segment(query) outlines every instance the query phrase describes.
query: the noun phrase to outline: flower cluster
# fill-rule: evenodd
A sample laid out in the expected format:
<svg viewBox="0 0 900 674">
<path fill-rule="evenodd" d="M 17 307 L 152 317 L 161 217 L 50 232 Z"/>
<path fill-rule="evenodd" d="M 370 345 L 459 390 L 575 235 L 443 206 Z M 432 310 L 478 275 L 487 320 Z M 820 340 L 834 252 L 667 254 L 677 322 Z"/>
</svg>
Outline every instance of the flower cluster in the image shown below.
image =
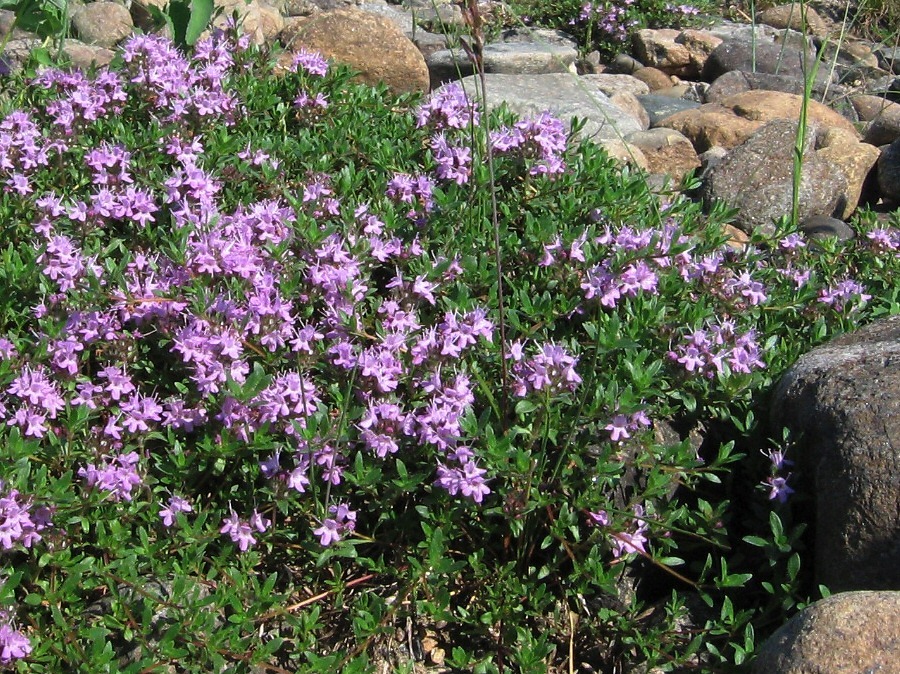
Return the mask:
<svg viewBox="0 0 900 674">
<path fill-rule="evenodd" d="M 831 306 L 835 311 L 840 312 L 847 310 L 855 311 L 861 308 L 872 296 L 865 292 L 865 286 L 852 279 L 846 279 L 833 286 L 825 288 L 820 291 L 818 301 L 823 304 Z"/>
<path fill-rule="evenodd" d="M 78 470 L 78 475 L 83 478 L 88 488 L 96 488 L 103 492 L 107 492 L 113 501 L 131 501 L 133 497 L 132 490 L 141 485 L 143 481 L 137 469 L 140 458 L 136 451 L 125 454 L 110 455 L 104 456 L 99 464 L 90 464 Z"/>
<path fill-rule="evenodd" d="M 787 485 L 792 473 L 782 474 L 782 471 L 788 466 L 793 465 L 793 461 L 786 459 L 783 450 L 763 450 L 763 454 L 769 459 L 770 463 L 771 473 L 761 484 L 768 490 L 768 498 L 771 500 L 776 500 L 780 503 L 786 503 L 790 496 L 795 490 Z"/>
<path fill-rule="evenodd" d="M 628 39 L 631 29 L 638 25 L 637 20 L 630 18 L 630 9 L 635 0 L 624 0 L 623 4 L 618 4 L 605 2 L 601 5 L 595 5 L 589 1 L 582 6 L 578 19 L 579 22 L 596 27 L 605 38 L 618 42 L 624 42 Z M 571 24 L 575 24 L 575 20 L 572 20 Z"/>
<path fill-rule="evenodd" d="M 42 539 L 40 532 L 51 526 L 50 511 L 46 506 L 34 507 L 31 499 L 22 496 L 18 490 L 14 489 L 6 490 L 4 483 L 0 480 L 0 550 L 8 551 L 19 545 L 29 548 Z"/>
<path fill-rule="evenodd" d="M 607 534 L 611 540 L 613 557 L 617 559 L 627 554 L 647 554 L 645 547 L 648 541 L 646 534 L 649 526 L 645 518 L 644 507 L 639 504 L 633 506 L 634 517 L 628 530 L 618 531 L 611 531 Z M 612 522 L 607 511 L 588 512 L 588 523 L 593 526 L 609 527 Z"/>
<path fill-rule="evenodd" d="M 9 665 L 15 660 L 27 657 L 32 652 L 33 647 L 29 638 L 15 627 L 12 612 L 5 609 L 0 609 L 0 665 Z"/>
<path fill-rule="evenodd" d="M 255 544 L 257 540 L 254 536 L 254 532 L 264 533 L 272 523 L 255 509 L 248 520 L 241 520 L 232 508 L 230 515 L 224 519 L 219 533 L 227 534 L 238 547 L 241 552 L 247 551 L 251 545 Z"/>
<path fill-rule="evenodd" d="M 490 133 L 490 143 L 493 152 L 497 154 L 515 154 L 530 164 L 529 175 L 552 175 L 562 174 L 565 168 L 563 157 L 567 144 L 567 133 L 563 123 L 547 111 L 535 118 L 522 120 L 510 127 L 504 126 Z"/>
<path fill-rule="evenodd" d="M 417 127 L 428 127 L 437 133 L 446 129 L 464 130 L 479 123 L 480 113 L 475 102 L 469 98 L 459 84 L 453 83 L 438 89 L 417 109 Z"/>
<path fill-rule="evenodd" d="M 630 438 L 631 434 L 650 427 L 652 423 L 645 411 L 640 410 L 630 415 L 626 415 L 621 413 L 615 414 L 609 424 L 603 428 L 610 432 L 610 438 L 612 442 L 619 442 Z"/>
<path fill-rule="evenodd" d="M 696 329 L 684 335 L 682 340 L 668 354 L 670 359 L 682 365 L 687 372 L 701 374 L 709 378 L 728 373 L 750 374 L 753 370 L 765 367 L 760 346 L 757 342 L 755 330 L 751 329 L 743 333 L 738 333 L 734 321 L 727 318 L 702 329 Z"/>
<path fill-rule="evenodd" d="M 551 343 L 541 344 L 534 355 L 526 357 L 524 343 L 516 341 L 509 346 L 507 357 L 513 362 L 510 369 L 513 391 L 516 396 L 524 397 L 537 392 L 552 396 L 566 391 L 571 392 L 575 390 L 582 380 L 575 370 L 577 358 L 569 354 L 565 347 Z"/>
<path fill-rule="evenodd" d="M 319 537 L 320 543 L 324 548 L 340 540 L 345 535 L 354 531 L 356 524 L 356 512 L 350 509 L 348 505 L 344 503 L 329 506 L 330 517 L 324 519 L 319 527 L 315 529 L 313 533 Z"/>
</svg>

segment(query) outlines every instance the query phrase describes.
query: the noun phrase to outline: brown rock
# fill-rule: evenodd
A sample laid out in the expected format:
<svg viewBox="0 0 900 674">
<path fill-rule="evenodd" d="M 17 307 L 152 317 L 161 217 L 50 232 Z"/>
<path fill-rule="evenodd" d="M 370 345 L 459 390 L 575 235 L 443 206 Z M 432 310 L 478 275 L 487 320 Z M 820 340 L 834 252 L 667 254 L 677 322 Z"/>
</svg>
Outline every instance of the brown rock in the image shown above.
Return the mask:
<svg viewBox="0 0 900 674">
<path fill-rule="evenodd" d="M 888 102 L 881 99 L 875 99 L 882 101 L 882 105 L 877 108 L 872 104 L 870 112 L 878 112 L 871 119 L 865 130 L 864 138 L 867 143 L 878 146 L 889 144 L 900 138 L 900 104 L 893 102 Z"/>
<path fill-rule="evenodd" d="M 728 237 L 726 244 L 731 248 L 740 252 L 744 250 L 748 244 L 750 239 L 746 233 L 732 225 L 725 225 L 724 232 Z"/>
<path fill-rule="evenodd" d="M 672 129 L 657 128 L 649 130 L 633 133 L 628 136 L 628 141 L 640 149 L 646 158 L 649 172 L 671 176 L 676 182 L 680 182 L 688 172 L 698 169 L 701 164 L 700 160 L 690 141 L 682 134 Z"/>
<path fill-rule="evenodd" d="M 685 29 L 676 38 L 676 43 L 684 45 L 689 54 L 690 66 L 684 73 L 675 73 L 682 77 L 689 78 L 696 78 L 703 71 L 707 58 L 717 46 L 722 43 L 722 39 L 706 32 L 698 30 Z"/>
<path fill-rule="evenodd" d="M 803 15 L 800 3 L 793 3 L 768 8 L 757 15 L 757 22 L 780 29 L 788 28 L 821 37 L 827 35 L 829 31 L 828 23 L 812 8 L 804 4 L 805 14 L 805 26 L 803 20 Z"/>
<path fill-rule="evenodd" d="M 429 73 L 423 56 L 415 46 L 390 19 L 354 9 L 340 9 L 321 13 L 312 17 L 300 25 L 287 47 L 288 52 L 298 51 L 301 47 L 320 52 L 327 57 L 350 66 L 359 72 L 358 80 L 372 85 L 382 82 L 396 93 L 415 91 L 427 92 L 429 88 Z M 292 53 L 288 53 L 285 58 L 292 59 Z"/>
<path fill-rule="evenodd" d="M 637 31 L 633 38 L 635 55 L 639 61 L 649 67 L 653 67 L 669 75 L 677 75 L 688 78 L 699 73 L 692 64 L 691 53 L 687 46 L 676 41 L 681 32 L 674 29 L 644 29 Z"/>
<path fill-rule="evenodd" d="M 794 94 L 760 90 L 754 90 L 741 93 L 722 99 L 720 105 L 731 109 L 738 115 L 748 120 L 766 122 L 777 119 L 799 120 L 802 101 L 802 97 Z M 859 134 L 851 122 L 827 106 L 812 100 L 808 102 L 807 113 L 807 121 L 828 128 L 842 128 L 859 138 Z"/>
<path fill-rule="evenodd" d="M 889 100 L 884 97 L 866 94 L 858 94 L 851 97 L 851 102 L 859 117 L 860 121 L 870 122 L 885 112 L 892 110 L 900 110 L 900 104 Z"/>
<path fill-rule="evenodd" d="M 748 120 L 735 115 L 732 111 L 715 104 L 706 104 L 695 109 L 681 111 L 659 121 L 655 126 L 669 128 L 678 131 L 690 140 L 697 152 L 703 152 L 713 147 L 718 146 L 729 149 L 736 147 L 745 141 L 761 126 L 761 122 Z"/>
<path fill-rule="evenodd" d="M 752 669 L 753 674 L 851 674 L 900 672 L 900 592 L 847 592 L 834 595 L 808 606 L 762 644 Z"/>
<path fill-rule="evenodd" d="M 119 42 L 133 33 L 134 25 L 129 10 L 119 3 L 100 1 L 81 6 L 73 13 L 72 22 L 79 39 L 86 44 L 109 48 L 113 47 Z"/>
<path fill-rule="evenodd" d="M 613 94 L 609 100 L 615 105 L 634 117 L 639 122 L 642 129 L 648 129 L 650 125 L 649 114 L 640 102 L 635 94 L 628 91 L 621 91 Z"/>
<path fill-rule="evenodd" d="M 597 144 L 604 148 L 613 160 L 620 166 L 631 166 L 649 172 L 649 165 L 646 158 L 641 150 L 635 146 L 627 142 L 617 139 L 602 139 L 597 141 Z"/>
<path fill-rule="evenodd" d="M 673 83 L 670 77 L 660 70 L 650 67 L 645 67 L 639 69 L 632 74 L 633 77 L 645 83 L 648 87 L 650 91 L 654 91 L 671 87 Z"/>
<path fill-rule="evenodd" d="M 880 152 L 877 147 L 867 143 L 862 143 L 853 135 L 842 129 L 832 128 L 823 133 L 818 142 L 817 156 L 825 161 L 837 167 L 844 175 L 847 180 L 847 189 L 841 196 L 844 206 L 834 214 L 841 219 L 846 219 L 856 210 L 866 179 L 879 158 Z"/>
<path fill-rule="evenodd" d="M 285 27 L 285 21 L 281 12 L 274 6 L 263 0 L 215 0 L 215 7 L 222 10 L 213 21 L 213 25 L 218 28 L 224 28 L 231 17 L 236 11 L 238 18 L 238 24 L 244 33 L 251 36 L 254 44 L 261 45 L 273 42 Z"/>
</svg>

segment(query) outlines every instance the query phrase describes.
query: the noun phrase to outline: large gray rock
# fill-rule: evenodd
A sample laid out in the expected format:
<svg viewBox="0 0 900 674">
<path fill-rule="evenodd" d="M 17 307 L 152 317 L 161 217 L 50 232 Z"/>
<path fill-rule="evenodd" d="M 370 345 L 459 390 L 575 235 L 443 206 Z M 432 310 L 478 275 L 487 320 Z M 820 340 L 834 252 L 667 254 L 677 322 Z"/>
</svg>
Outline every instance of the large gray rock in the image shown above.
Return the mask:
<svg viewBox="0 0 900 674">
<path fill-rule="evenodd" d="M 877 162 L 877 173 L 879 189 L 882 197 L 891 204 L 900 204 L 900 138 L 883 148 Z"/>
<path fill-rule="evenodd" d="M 96 45 L 88 45 L 78 40 L 66 38 L 63 42 L 63 52 L 75 67 L 87 69 L 93 66 L 101 66 L 108 65 L 115 56 L 115 52 L 110 49 Z M 43 46 L 43 41 L 37 38 L 21 38 L 10 40 L 6 45 L 3 55 L 3 59 L 12 72 L 19 72 L 24 66 L 33 51 Z"/>
<path fill-rule="evenodd" d="M 772 432 L 780 437 L 782 427 L 790 428 L 799 445 L 794 457 L 799 480 L 798 489 L 811 492 L 814 500 L 815 564 L 816 581 L 834 590 L 900 590 L 900 316 L 894 316 L 837 338 L 803 356 L 782 378 L 772 399 Z M 897 667 L 881 671 L 900 671 Z"/>
<path fill-rule="evenodd" d="M 565 73 L 570 72 L 577 57 L 577 50 L 571 45 L 532 42 L 515 41 L 493 43 L 485 45 L 482 56 L 485 73 L 517 75 L 557 73 Z M 437 51 L 426 59 L 433 87 L 476 73 L 475 66 L 464 49 L 457 48 Z"/>
<path fill-rule="evenodd" d="M 657 94 L 647 94 L 645 95 L 638 95 L 638 99 L 648 113 L 651 126 L 655 126 L 660 121 L 677 113 L 701 107 L 699 102 Z"/>
<path fill-rule="evenodd" d="M 574 116 L 586 121 L 581 133 L 583 137 L 598 139 L 620 139 L 635 131 L 642 130 L 639 121 L 616 106 L 598 88 L 586 79 L 569 74 L 520 75 L 485 74 L 488 107 L 493 108 L 505 102 L 512 111 L 522 116 L 535 116 L 547 110 L 569 124 Z M 460 83 L 471 98 L 478 99 L 477 91 L 480 86 L 477 76 L 463 78 Z"/>
<path fill-rule="evenodd" d="M 774 120 L 763 126 L 706 175 L 701 192 L 706 204 L 721 200 L 739 210 L 734 224 L 748 233 L 758 229 L 765 232 L 773 232 L 773 221 L 790 214 L 792 209 L 794 158 L 797 130 L 797 123 L 789 120 Z M 844 204 L 839 202 L 839 196 L 846 192 L 846 179 L 843 174 L 815 155 L 815 128 L 809 127 L 806 132 L 799 193 L 799 216 L 801 220 L 814 215 L 832 215 L 838 207 L 843 208 Z"/>
<path fill-rule="evenodd" d="M 748 40 L 727 40 L 713 50 L 706 61 L 702 79 L 711 82 L 727 72 L 735 70 L 788 76 L 803 81 L 811 73 L 816 62 L 816 50 L 811 46 L 804 48 L 798 45 L 765 41 L 754 43 Z M 827 68 L 819 68 L 816 72 L 815 82 L 821 85 L 830 81 L 831 75 Z"/>
<path fill-rule="evenodd" d="M 900 672 L 900 592 L 848 592 L 830 596 L 807 607 L 763 643 L 752 668 L 752 674 L 867 674 Z"/>
</svg>

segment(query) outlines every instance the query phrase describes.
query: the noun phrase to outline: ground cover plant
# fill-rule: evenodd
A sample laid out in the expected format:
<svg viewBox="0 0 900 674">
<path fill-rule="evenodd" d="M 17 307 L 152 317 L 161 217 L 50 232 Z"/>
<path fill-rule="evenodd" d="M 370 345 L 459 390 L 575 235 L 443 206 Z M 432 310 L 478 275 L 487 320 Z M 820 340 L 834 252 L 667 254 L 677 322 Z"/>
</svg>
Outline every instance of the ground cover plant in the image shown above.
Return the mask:
<svg viewBox="0 0 900 674">
<path fill-rule="evenodd" d="M 43 68 L 7 89 L 0 133 L 0 447 L 0 668 L 22 672 L 415 671 L 423 666 L 459 671 L 727 671 L 750 660 L 757 642 L 804 602 L 828 590 L 811 586 L 791 496 L 804 476 L 792 474 L 790 438 L 766 437 L 766 393 L 779 374 L 814 343 L 897 310 L 898 231 L 862 216 L 856 242 L 811 244 L 785 226 L 738 249 L 724 236 L 725 208 L 707 215 L 682 196 L 660 197 L 590 143 L 574 141 L 549 114 L 527 120 L 485 111 L 455 88 L 422 99 L 359 85 L 315 54 L 301 53 L 276 75 L 271 58 L 232 33 L 216 33 L 187 56 L 159 37 L 134 36 L 111 68 L 85 73 Z"/>
</svg>

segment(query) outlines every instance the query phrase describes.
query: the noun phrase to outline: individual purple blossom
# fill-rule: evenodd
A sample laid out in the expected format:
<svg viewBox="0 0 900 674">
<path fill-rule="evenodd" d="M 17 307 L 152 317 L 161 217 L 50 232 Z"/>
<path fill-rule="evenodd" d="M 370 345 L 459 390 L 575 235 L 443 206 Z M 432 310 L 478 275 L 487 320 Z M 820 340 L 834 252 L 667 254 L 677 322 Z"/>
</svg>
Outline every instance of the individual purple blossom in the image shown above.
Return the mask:
<svg viewBox="0 0 900 674">
<path fill-rule="evenodd" d="M 423 175 L 415 176 L 403 173 L 395 173 L 387 184 L 386 195 L 397 203 L 411 204 L 412 208 L 407 212 L 407 217 L 417 221 L 422 220 L 424 214 L 430 213 L 433 208 L 433 194 L 434 182 L 428 177 Z"/>
<path fill-rule="evenodd" d="M 460 494 L 476 503 L 482 503 L 485 496 L 491 493 L 484 476 L 487 471 L 478 467 L 474 461 L 469 460 L 462 463 L 461 467 L 449 467 L 443 464 L 439 464 L 437 470 L 437 477 L 435 484 L 448 492 L 452 496 Z"/>
<path fill-rule="evenodd" d="M 786 503 L 790 496 L 795 491 L 788 484 L 787 480 L 791 477 L 789 473 L 786 477 L 776 476 L 771 476 L 761 483 L 769 490 L 768 499 L 775 500 L 782 504 Z"/>
<path fill-rule="evenodd" d="M 330 517 L 323 520 L 320 526 L 312 532 L 319 537 L 320 546 L 327 547 L 341 540 L 343 536 L 354 531 L 356 524 L 356 512 L 350 509 L 348 505 L 344 503 L 329 506 Z"/>
<path fill-rule="evenodd" d="M 610 532 L 613 544 L 613 557 L 618 558 L 625 554 L 638 553 L 646 554 L 645 546 L 648 541 L 646 534 L 649 526 L 644 517 L 644 507 L 638 504 L 633 509 L 635 517 L 632 519 L 631 531 L 626 531 Z"/>
<path fill-rule="evenodd" d="M 788 466 L 793 465 L 794 462 L 785 458 L 785 454 L 783 450 L 770 449 L 768 450 L 760 450 L 770 461 L 772 465 L 772 469 L 775 471 L 779 471 Z"/>
<path fill-rule="evenodd" d="M 154 396 L 146 396 L 138 392 L 136 392 L 120 402 L 120 409 L 122 413 L 122 425 L 131 433 L 146 433 L 151 429 L 150 422 L 161 422 L 163 409 Z"/>
<path fill-rule="evenodd" d="M 104 389 L 109 395 L 112 400 L 117 401 L 136 390 L 131 378 L 127 373 L 124 366 L 107 366 L 98 372 L 98 377 L 107 381 Z"/>
<path fill-rule="evenodd" d="M 160 509 L 159 514 L 162 520 L 163 526 L 170 527 L 174 524 L 176 517 L 178 513 L 186 513 L 193 512 L 193 506 L 185 499 L 176 495 L 172 495 L 169 500 L 167 505 Z"/>
<path fill-rule="evenodd" d="M 782 250 L 791 251 L 806 247 L 806 244 L 801 234 L 797 233 L 792 233 L 782 238 L 779 242 L 779 246 Z"/>
<path fill-rule="evenodd" d="M 630 438 L 632 433 L 651 426 L 652 422 L 642 409 L 630 415 L 626 415 L 621 413 L 616 414 L 611 421 L 604 429 L 610 431 L 610 441 L 617 442 Z"/>
<path fill-rule="evenodd" d="M 761 283 L 752 279 L 748 271 L 744 271 L 730 281 L 727 285 L 728 290 L 734 294 L 739 294 L 744 297 L 751 306 L 755 306 L 764 303 L 767 298 L 765 290 L 765 286 Z"/>
<path fill-rule="evenodd" d="M 16 355 L 17 351 L 13 342 L 6 338 L 0 336 L 0 360 L 10 360 Z"/>
<path fill-rule="evenodd" d="M 866 234 L 866 238 L 870 241 L 873 249 L 878 252 L 894 252 L 900 256 L 900 230 L 893 228 L 881 227 L 872 230 Z"/>
<path fill-rule="evenodd" d="M 329 104 L 327 96 L 321 92 L 316 93 L 314 96 L 310 96 L 308 92 L 302 90 L 294 100 L 294 106 L 303 109 L 315 109 L 324 110 L 328 108 Z"/>
</svg>

